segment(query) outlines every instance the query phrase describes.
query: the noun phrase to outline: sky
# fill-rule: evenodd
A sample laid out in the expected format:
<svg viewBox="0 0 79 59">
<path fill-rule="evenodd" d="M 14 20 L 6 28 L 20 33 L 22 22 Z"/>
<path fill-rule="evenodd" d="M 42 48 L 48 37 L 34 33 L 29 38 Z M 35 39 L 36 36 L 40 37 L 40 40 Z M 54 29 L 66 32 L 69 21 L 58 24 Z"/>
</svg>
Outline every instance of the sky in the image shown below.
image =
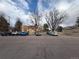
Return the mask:
<svg viewBox="0 0 79 59">
<path fill-rule="evenodd" d="M 79 0 L 0 0 L 0 14 L 2 15 L 3 13 L 4 16 L 10 24 L 13 28 L 14 27 L 16 22 L 18 19 L 24 24 L 29 25 L 33 25 L 34 24 L 31 20 L 35 21 L 34 20 L 32 16 L 32 14 L 35 14 L 33 13 L 40 15 L 38 16 L 43 15 L 41 16 L 41 20 L 44 24 L 45 23 L 45 19 L 44 16 L 45 18 L 45 13 L 49 12 L 50 11 L 54 9 L 52 8 L 57 8 L 59 12 L 61 12 L 65 14 L 67 14 L 67 16 L 64 20 L 64 22 L 60 25 L 65 27 L 66 26 L 71 26 L 75 24 L 76 20 L 76 19 L 79 15 L 79 6 L 78 8 L 79 4 Z"/>
</svg>

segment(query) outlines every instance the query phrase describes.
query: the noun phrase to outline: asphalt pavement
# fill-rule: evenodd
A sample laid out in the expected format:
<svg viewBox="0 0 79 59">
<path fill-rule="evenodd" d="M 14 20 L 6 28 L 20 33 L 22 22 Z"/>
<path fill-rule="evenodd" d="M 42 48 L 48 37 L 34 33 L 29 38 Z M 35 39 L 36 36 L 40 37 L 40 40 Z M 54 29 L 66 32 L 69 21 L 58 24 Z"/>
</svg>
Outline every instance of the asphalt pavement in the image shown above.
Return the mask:
<svg viewBox="0 0 79 59">
<path fill-rule="evenodd" d="M 75 37 L 63 36 L 4 36 L 2 37 L 1 35 L 0 40 L 0 59 L 79 59 L 79 37 Z"/>
</svg>

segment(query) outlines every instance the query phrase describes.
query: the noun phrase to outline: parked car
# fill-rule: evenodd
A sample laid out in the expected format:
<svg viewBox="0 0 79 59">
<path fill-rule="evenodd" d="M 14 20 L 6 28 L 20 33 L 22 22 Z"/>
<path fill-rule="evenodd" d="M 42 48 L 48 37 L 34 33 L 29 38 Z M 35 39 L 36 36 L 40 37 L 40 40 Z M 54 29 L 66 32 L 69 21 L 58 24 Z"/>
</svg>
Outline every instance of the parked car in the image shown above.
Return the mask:
<svg viewBox="0 0 79 59">
<path fill-rule="evenodd" d="M 27 32 L 12 32 L 12 36 L 26 36 L 30 34 Z"/>
<path fill-rule="evenodd" d="M 49 31 L 46 33 L 51 36 L 57 36 L 59 35 L 55 32 Z"/>
<path fill-rule="evenodd" d="M 10 36 L 11 34 L 11 32 L 0 32 L 0 36 Z"/>
<path fill-rule="evenodd" d="M 7 32 L 6 31 L 5 36 L 11 36 L 12 33 L 11 32 Z"/>
<path fill-rule="evenodd" d="M 41 34 L 37 32 L 35 35 L 37 36 L 41 36 Z"/>
<path fill-rule="evenodd" d="M 0 32 L 0 36 L 25 36 L 29 35 L 29 32 Z"/>
<path fill-rule="evenodd" d="M 4 36 L 4 32 L 0 32 L 0 36 Z"/>
<path fill-rule="evenodd" d="M 18 35 L 18 32 L 12 32 L 11 35 L 14 36 Z"/>
<path fill-rule="evenodd" d="M 29 32 L 18 32 L 18 35 L 22 36 L 26 36 L 29 35 Z"/>
</svg>

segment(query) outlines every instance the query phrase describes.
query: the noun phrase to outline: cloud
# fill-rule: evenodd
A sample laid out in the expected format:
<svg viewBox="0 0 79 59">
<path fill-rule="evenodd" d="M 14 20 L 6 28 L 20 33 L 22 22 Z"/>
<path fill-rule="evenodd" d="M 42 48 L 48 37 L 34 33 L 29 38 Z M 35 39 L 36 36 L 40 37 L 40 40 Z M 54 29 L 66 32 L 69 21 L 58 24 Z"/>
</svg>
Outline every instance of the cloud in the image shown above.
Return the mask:
<svg viewBox="0 0 79 59">
<path fill-rule="evenodd" d="M 78 8 L 79 4 L 79 0 L 76 0 L 72 1 L 70 4 L 69 2 L 70 5 L 68 9 L 67 9 L 65 13 L 67 13 L 68 17 L 69 18 L 65 19 L 65 22 L 63 24 L 67 25 L 65 26 L 70 26 L 71 24 L 71 26 L 75 24 L 76 22 L 77 17 L 79 17 L 79 6 Z"/>
<path fill-rule="evenodd" d="M 71 26 L 75 24 L 76 21 L 76 17 L 79 17 L 79 6 L 78 8 L 79 4 L 79 0 L 49 0 L 48 4 L 47 2 L 46 4 L 49 6 L 46 10 L 45 8 L 44 4 L 43 6 L 42 0 L 39 0 L 38 5 L 38 10 L 40 15 L 42 15 L 43 14 L 45 17 L 44 13 L 46 13 L 50 11 L 51 9 L 52 11 L 55 6 L 58 10 L 60 9 L 62 10 L 65 15 L 66 13 L 68 17 L 65 18 L 63 23 L 61 24 L 67 26 Z M 43 1 L 45 4 L 45 1 L 48 1 L 46 0 Z M 42 16 L 42 17 L 43 17 L 44 16 Z M 58 9 L 58 8 L 59 8 L 59 9 Z"/>
<path fill-rule="evenodd" d="M 21 19 L 21 20 L 24 24 L 24 20 L 26 20 L 28 19 L 24 17 L 27 16 L 29 12 L 30 11 L 26 11 L 29 9 L 28 4 L 25 0 L 20 0 L 18 1 L 22 3 L 19 3 L 26 7 L 27 10 L 23 9 L 22 7 L 17 5 L 17 3 L 16 3 L 11 0 L 0 0 L 0 13 L 5 15 L 8 19 L 10 19 L 10 22 L 11 26 L 15 27 L 14 26 L 17 20 L 17 18 Z M 7 21 L 9 22 L 9 20 Z M 8 18 L 8 17 L 9 17 L 10 18 Z M 27 21 L 26 22 L 27 24 Z"/>
<path fill-rule="evenodd" d="M 10 21 L 8 20 L 6 21 L 10 22 L 11 26 L 15 27 L 14 26 L 17 20 L 18 17 L 22 23 L 25 24 L 30 25 L 31 23 L 31 19 L 34 19 L 29 17 L 32 16 L 32 12 L 31 12 L 28 10 L 33 8 L 32 7 L 30 8 L 29 4 L 33 3 L 32 0 L 0 0 L 0 13 L 5 15 L 5 18 L 10 19 Z M 45 20 L 45 14 L 49 12 L 51 9 L 52 11 L 54 7 L 58 7 L 56 8 L 60 7 L 57 5 L 62 5 L 67 6 L 68 4 L 68 9 L 64 12 L 67 13 L 67 17 L 68 16 L 62 24 L 66 26 L 70 25 L 74 25 L 76 20 L 76 16 L 77 18 L 79 15 L 79 6 L 78 8 L 79 4 L 79 0 L 37 0 L 39 1 L 35 3 L 37 3 L 37 8 L 36 8 L 38 11 L 38 15 L 40 15 L 42 20 L 44 22 L 43 20 Z"/>
</svg>

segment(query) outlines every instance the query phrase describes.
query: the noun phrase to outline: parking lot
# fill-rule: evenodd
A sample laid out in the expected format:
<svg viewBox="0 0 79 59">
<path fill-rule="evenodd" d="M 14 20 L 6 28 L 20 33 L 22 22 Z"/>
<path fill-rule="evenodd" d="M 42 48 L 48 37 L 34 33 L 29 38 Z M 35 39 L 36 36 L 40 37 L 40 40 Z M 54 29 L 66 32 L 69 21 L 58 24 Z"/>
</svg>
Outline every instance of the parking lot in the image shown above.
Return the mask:
<svg viewBox="0 0 79 59">
<path fill-rule="evenodd" d="M 79 37 L 75 37 L 61 36 L 2 36 L 4 37 L 0 36 L 0 59 L 79 59 Z"/>
</svg>

